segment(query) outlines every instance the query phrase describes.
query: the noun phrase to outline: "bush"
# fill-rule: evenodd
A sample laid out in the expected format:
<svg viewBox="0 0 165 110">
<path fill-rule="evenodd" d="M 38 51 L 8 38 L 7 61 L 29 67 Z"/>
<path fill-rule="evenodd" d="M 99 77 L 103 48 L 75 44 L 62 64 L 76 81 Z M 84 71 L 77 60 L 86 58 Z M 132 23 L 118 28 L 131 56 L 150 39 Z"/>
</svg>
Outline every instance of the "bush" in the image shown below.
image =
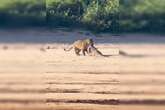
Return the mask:
<svg viewBox="0 0 165 110">
<path fill-rule="evenodd" d="M 47 16 L 49 24 L 49 25 L 58 26 L 68 26 L 83 27 L 96 31 L 103 31 L 111 29 L 112 31 L 112 27 L 113 23 L 111 22 L 115 22 L 118 18 L 118 10 L 119 4 L 118 0 L 62 0 L 64 1 L 58 0 L 47 0 L 47 10 L 48 16 Z"/>
<path fill-rule="evenodd" d="M 111 0 L 97 1 L 95 0 L 89 4 L 86 10 L 83 15 L 83 20 L 82 18 L 83 23 L 84 23 L 89 26 L 89 28 L 94 30 L 97 31 L 114 31 L 113 29 L 113 25 L 115 24 L 112 24 L 118 20 L 118 14 L 119 4 L 118 0 L 113 0 L 109 1 Z"/>
<path fill-rule="evenodd" d="M 58 26 L 73 26 L 79 23 L 81 18 L 81 16 L 83 12 L 83 8 L 81 2 L 77 0 L 67 0 L 63 1 L 59 0 L 47 0 L 47 20 L 49 25 Z"/>
</svg>

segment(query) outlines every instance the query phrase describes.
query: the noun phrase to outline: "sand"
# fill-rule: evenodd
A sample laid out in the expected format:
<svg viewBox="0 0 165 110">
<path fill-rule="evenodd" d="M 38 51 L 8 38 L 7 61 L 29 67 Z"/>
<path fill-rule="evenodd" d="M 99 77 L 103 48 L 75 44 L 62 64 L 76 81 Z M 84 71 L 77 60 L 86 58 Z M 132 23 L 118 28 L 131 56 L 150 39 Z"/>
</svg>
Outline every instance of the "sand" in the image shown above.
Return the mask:
<svg viewBox="0 0 165 110">
<path fill-rule="evenodd" d="M 23 30 L 24 31 L 12 30 L 0 30 L 0 40 L 4 42 L 0 42 L 0 110 L 104 110 L 102 109 L 109 110 L 165 110 L 165 68 L 165 44 L 163 43 L 164 39 L 162 36 L 157 36 L 154 42 L 153 36 L 146 36 L 143 40 L 148 42 L 141 42 L 144 35 L 123 35 L 127 41 L 120 36 L 114 36 L 107 38 L 108 35 L 101 35 L 101 38 L 94 37 L 96 43 L 96 47 L 103 53 L 107 55 L 111 55 L 110 57 L 80 56 L 76 56 L 73 51 L 68 52 L 64 52 L 63 48 L 68 46 L 73 40 L 83 38 L 82 33 L 78 32 L 45 31 Z M 119 55 L 119 49 L 124 51 L 129 55 L 125 56 Z M 46 49 L 48 45 L 54 47 L 54 49 Z M 33 37 L 40 35 L 42 39 Z M 72 39 L 73 35 L 79 36 Z M 1 37 L 3 36 L 8 36 L 5 38 Z M 21 39 L 16 38 L 17 35 Z M 26 37 L 30 35 L 30 39 Z M 22 35 L 26 38 L 21 38 Z M 139 36 L 139 39 L 136 37 Z"/>
</svg>

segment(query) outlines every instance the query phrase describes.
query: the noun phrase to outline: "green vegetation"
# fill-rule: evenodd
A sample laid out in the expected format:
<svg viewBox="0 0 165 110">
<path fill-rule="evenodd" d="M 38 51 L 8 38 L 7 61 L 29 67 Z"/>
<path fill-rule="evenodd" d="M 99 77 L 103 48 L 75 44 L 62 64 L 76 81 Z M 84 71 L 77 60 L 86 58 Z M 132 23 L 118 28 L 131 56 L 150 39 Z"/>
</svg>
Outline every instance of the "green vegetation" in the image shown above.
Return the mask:
<svg viewBox="0 0 165 110">
<path fill-rule="evenodd" d="M 120 31 L 133 31 L 150 32 L 164 32 L 165 30 L 165 0 L 120 0 L 120 9 L 119 26 Z"/>
<path fill-rule="evenodd" d="M 165 0 L 0 0 L 0 25 L 7 26 L 29 26 L 27 25 L 34 26 L 41 26 L 41 25 L 55 28 L 57 27 L 78 28 L 82 28 L 89 29 L 96 32 L 165 32 Z"/>
<path fill-rule="evenodd" d="M 47 9 L 48 21 L 49 25 L 58 26 L 66 26 L 82 27 L 88 28 L 95 31 L 102 31 L 116 29 L 115 25 L 115 21 L 116 23 L 118 19 L 118 14 L 119 4 L 118 0 L 47 0 Z"/>
<path fill-rule="evenodd" d="M 45 18 L 46 17 L 46 13 L 45 11 L 46 9 L 44 0 L 0 0 L 0 22 L 1 26 L 27 26 L 44 25 L 46 23 Z"/>
</svg>

